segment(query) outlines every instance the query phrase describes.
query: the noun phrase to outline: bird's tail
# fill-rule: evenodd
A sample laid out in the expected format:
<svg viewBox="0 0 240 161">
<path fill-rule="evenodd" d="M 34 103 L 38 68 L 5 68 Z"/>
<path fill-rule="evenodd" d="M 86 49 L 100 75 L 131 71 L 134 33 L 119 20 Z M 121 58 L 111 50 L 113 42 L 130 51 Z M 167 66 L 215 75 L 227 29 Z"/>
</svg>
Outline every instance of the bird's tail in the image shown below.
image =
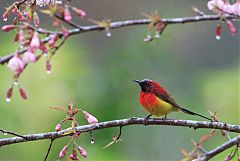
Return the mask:
<svg viewBox="0 0 240 161">
<path fill-rule="evenodd" d="M 197 113 L 191 111 L 181 107 L 178 108 L 183 112 L 187 114 L 200 116 L 201 117 L 211 121 L 213 120 L 209 118 Z"/>
</svg>

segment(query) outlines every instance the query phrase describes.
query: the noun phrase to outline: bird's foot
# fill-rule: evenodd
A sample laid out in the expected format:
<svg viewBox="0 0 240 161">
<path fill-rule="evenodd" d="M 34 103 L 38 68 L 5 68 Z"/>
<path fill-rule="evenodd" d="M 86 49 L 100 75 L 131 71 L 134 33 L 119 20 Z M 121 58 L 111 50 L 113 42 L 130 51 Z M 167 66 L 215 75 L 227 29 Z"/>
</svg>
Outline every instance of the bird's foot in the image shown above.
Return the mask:
<svg viewBox="0 0 240 161">
<path fill-rule="evenodd" d="M 165 120 L 167 119 L 167 115 L 166 115 L 160 119 Z"/>
<path fill-rule="evenodd" d="M 153 115 L 152 114 L 148 115 L 148 116 L 144 118 L 144 125 L 146 126 L 148 123 L 148 119 Z"/>
</svg>

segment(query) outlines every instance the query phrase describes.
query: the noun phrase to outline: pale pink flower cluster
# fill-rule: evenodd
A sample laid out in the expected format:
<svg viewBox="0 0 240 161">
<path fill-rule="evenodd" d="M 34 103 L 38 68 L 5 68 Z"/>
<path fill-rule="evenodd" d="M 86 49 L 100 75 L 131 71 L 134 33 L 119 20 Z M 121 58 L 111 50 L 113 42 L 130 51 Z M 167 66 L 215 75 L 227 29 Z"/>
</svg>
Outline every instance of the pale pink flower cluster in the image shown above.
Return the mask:
<svg viewBox="0 0 240 161">
<path fill-rule="evenodd" d="M 23 55 L 21 59 L 18 54 L 16 54 L 9 60 L 8 64 L 8 68 L 10 69 L 18 75 L 23 71 L 25 63 L 26 64 L 28 64 L 36 62 L 37 59 L 35 53 L 34 55 L 35 50 L 39 49 L 40 47 L 40 40 L 37 32 L 35 32 L 32 37 L 30 44 L 26 52 Z M 19 38 L 17 38 L 18 40 L 19 42 Z"/>
<path fill-rule="evenodd" d="M 228 0 L 210 0 L 207 5 L 209 10 L 213 11 L 215 13 L 219 13 L 223 12 L 228 14 L 232 14 L 240 16 L 240 0 L 236 0 L 235 3 L 231 4 Z"/>
<path fill-rule="evenodd" d="M 36 4 L 40 6 L 41 7 L 47 5 L 51 3 L 53 5 L 58 4 L 62 4 L 62 1 L 60 0 L 36 0 Z"/>
</svg>

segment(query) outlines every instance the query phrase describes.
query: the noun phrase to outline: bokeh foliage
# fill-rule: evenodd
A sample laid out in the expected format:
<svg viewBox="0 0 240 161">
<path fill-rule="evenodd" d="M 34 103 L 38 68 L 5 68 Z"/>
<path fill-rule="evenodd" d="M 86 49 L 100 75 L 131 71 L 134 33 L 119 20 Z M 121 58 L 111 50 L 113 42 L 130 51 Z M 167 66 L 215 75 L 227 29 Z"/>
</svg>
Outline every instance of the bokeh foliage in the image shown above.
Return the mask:
<svg viewBox="0 0 240 161">
<path fill-rule="evenodd" d="M 74 98 L 76 106 L 86 110 L 102 121 L 133 117 L 143 117 L 147 114 L 140 106 L 138 102 L 139 87 L 130 80 L 148 78 L 159 81 L 175 98 L 180 104 L 194 111 L 207 115 L 207 108 L 217 111 L 220 120 L 235 124 L 239 123 L 239 34 L 232 37 L 224 27 L 222 39 L 219 41 L 215 40 L 214 33 L 215 22 L 200 22 L 202 23 L 172 25 L 168 26 L 159 40 L 149 43 L 145 43 L 141 40 L 146 36 L 148 26 L 129 27 L 112 31 L 112 37 L 106 37 L 104 32 L 97 32 L 87 33 L 73 37 L 62 47 L 52 61 L 53 69 L 52 74 L 48 75 L 44 71 L 45 60 L 41 59 L 38 63 L 29 66 L 23 74 L 20 80 L 23 87 L 27 90 L 29 97 L 27 101 L 21 100 L 17 91 L 14 92 L 14 96 L 11 103 L 5 103 L 5 93 L 11 82 L 11 72 L 4 66 L 0 67 L 0 128 L 10 130 L 23 134 L 53 131 L 55 126 L 64 116 L 64 112 L 51 110 L 48 106 L 66 106 L 70 100 L 70 95 Z M 195 130 L 187 128 L 158 126 L 132 126 L 123 128 L 123 141 L 104 150 L 102 149 L 111 139 L 112 135 L 117 134 L 119 129 L 110 129 L 95 131 L 94 135 L 96 140 L 95 144 L 90 144 L 89 134 L 82 134 L 78 141 L 88 152 L 89 156 L 87 160 L 178 160 L 183 157 L 180 153 L 179 149 L 191 150 L 193 146 L 190 139 L 196 140 L 210 130 Z M 144 0 L 138 1 L 100 1 L 92 0 L 87 2 L 75 3 L 87 11 L 89 17 L 96 19 L 107 17 L 113 20 L 120 20 L 141 18 L 141 12 L 150 12 L 158 9 L 161 17 L 177 17 L 194 15 L 190 8 L 193 4 L 206 11 L 206 1 L 197 2 L 192 0 L 176 1 L 148 1 Z M 2 147 L 0 151 L 0 160 L 43 160 L 48 147 L 49 141 L 40 141 Z M 12 42 L 13 34 L 0 32 L 0 37 L 2 44 L 0 51 L 1 56 L 15 51 L 15 46 Z M 57 160 L 58 153 L 68 141 L 68 137 L 55 141 L 48 160 Z M 208 150 L 212 149 L 227 140 L 218 134 L 203 146 Z M 197 118 L 180 113 L 174 113 L 167 116 L 171 118 L 201 120 Z M 212 159 L 214 160 L 222 160 L 229 150 Z M 86 125 L 86 122 L 80 114 L 79 122 Z M 43 26 L 49 21 L 43 17 Z M 1 1 L 1 9 L 6 5 Z M 81 22 L 86 24 L 90 22 Z"/>
</svg>

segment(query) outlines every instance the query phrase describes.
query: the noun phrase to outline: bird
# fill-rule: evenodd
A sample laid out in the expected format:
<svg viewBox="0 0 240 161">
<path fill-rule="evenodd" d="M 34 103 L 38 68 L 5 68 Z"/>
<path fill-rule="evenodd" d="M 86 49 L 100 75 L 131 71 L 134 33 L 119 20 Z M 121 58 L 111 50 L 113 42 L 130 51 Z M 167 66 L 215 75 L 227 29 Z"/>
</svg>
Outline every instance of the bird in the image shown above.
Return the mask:
<svg viewBox="0 0 240 161">
<path fill-rule="evenodd" d="M 196 115 L 205 119 L 212 121 L 213 120 L 209 118 L 197 113 L 191 111 L 179 105 L 172 96 L 168 93 L 166 89 L 160 85 L 157 81 L 155 81 L 148 79 L 145 79 L 141 80 L 131 80 L 139 84 L 141 88 L 139 95 L 139 99 L 140 103 L 144 109 L 150 113 L 146 118 L 147 119 L 151 117 L 153 115 L 159 117 L 164 116 L 163 118 L 167 119 L 167 115 L 171 112 L 176 112 L 181 111 L 187 114 L 194 115 Z"/>
</svg>

